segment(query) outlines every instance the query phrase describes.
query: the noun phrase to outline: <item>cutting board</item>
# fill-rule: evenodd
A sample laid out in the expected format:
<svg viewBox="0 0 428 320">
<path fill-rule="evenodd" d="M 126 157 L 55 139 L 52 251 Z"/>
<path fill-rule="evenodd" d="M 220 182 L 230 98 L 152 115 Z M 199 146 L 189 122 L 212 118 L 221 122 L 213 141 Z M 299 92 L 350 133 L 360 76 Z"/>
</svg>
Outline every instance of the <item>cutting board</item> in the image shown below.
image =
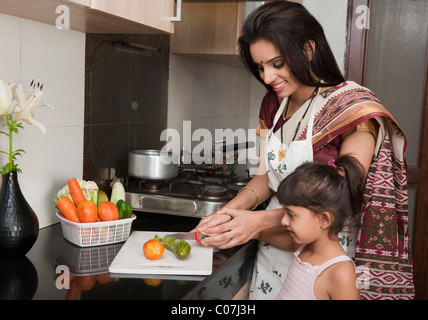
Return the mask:
<svg viewBox="0 0 428 320">
<path fill-rule="evenodd" d="M 162 236 L 176 232 L 165 232 L 133 231 L 110 265 L 109 272 L 118 274 L 173 275 L 210 275 L 212 272 L 213 248 L 204 246 L 196 242 L 196 240 L 186 240 L 191 246 L 191 254 L 185 259 L 181 260 L 176 257 L 174 253 L 166 249 L 160 259 L 156 260 L 150 260 L 146 258 L 143 252 L 143 244 L 147 241 L 154 238 L 155 235 Z"/>
</svg>

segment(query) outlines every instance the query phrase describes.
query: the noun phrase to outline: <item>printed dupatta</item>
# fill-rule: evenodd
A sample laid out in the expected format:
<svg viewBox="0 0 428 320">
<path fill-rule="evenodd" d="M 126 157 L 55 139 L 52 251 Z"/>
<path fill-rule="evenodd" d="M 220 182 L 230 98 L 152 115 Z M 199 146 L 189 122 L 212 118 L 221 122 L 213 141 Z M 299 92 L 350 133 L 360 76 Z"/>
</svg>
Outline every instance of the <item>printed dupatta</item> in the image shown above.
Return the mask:
<svg viewBox="0 0 428 320">
<path fill-rule="evenodd" d="M 404 157 L 407 147 L 407 140 L 391 114 L 384 108 L 376 96 L 369 90 L 351 81 L 347 81 L 321 94 L 325 99 L 324 103 L 318 106 L 313 131 L 313 147 L 314 153 L 319 151 L 340 135 L 360 124 L 370 119 L 376 119 L 380 125 L 378 139 L 376 145 L 376 151 L 371 164 L 365 186 L 365 194 L 366 204 L 362 214 L 357 238 L 355 263 L 357 267 L 359 287 L 362 299 L 376 300 L 381 299 L 414 299 L 413 268 L 410 247 L 410 239 L 408 233 L 408 204 L 407 181 L 407 167 Z M 265 125 L 269 127 L 269 118 L 265 116 L 267 111 L 262 108 L 258 129 L 264 129 Z M 305 127 L 296 140 L 304 139 L 307 131 Z"/>
<path fill-rule="evenodd" d="M 357 240 L 355 263 L 357 267 L 359 289 L 362 299 L 377 300 L 381 299 L 396 300 L 408 300 L 414 298 L 413 269 L 410 247 L 410 240 L 408 232 L 408 208 L 407 167 L 404 157 L 407 147 L 406 138 L 392 116 L 381 104 L 371 91 L 350 82 L 350 88 L 337 95 L 333 93 L 318 115 L 314 128 L 314 151 L 319 150 L 338 135 L 346 132 L 357 125 L 372 118 L 376 119 L 381 126 L 376 147 L 376 152 L 371 164 L 365 186 L 365 195 L 366 203 L 361 217 Z"/>
</svg>

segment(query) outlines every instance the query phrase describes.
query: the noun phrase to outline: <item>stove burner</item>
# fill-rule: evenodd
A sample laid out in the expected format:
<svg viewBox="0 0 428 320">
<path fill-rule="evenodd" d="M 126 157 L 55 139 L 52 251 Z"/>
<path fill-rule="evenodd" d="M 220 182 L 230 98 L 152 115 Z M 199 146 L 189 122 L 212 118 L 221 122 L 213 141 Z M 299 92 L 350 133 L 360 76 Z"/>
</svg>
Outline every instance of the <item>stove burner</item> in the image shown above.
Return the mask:
<svg viewBox="0 0 428 320">
<path fill-rule="evenodd" d="M 201 197 L 205 199 L 227 199 L 228 197 L 228 189 L 224 187 L 217 185 L 206 185 L 202 187 L 201 192 Z"/>
<path fill-rule="evenodd" d="M 198 180 L 199 178 L 198 174 L 194 171 L 191 171 L 183 170 L 179 172 L 179 178 L 185 180 Z"/>
<path fill-rule="evenodd" d="M 162 180 L 158 181 L 154 180 L 142 180 L 141 182 L 140 180 L 139 187 L 141 191 L 141 189 L 152 190 L 158 190 L 164 185 L 164 181 Z"/>
<path fill-rule="evenodd" d="M 232 184 L 236 185 L 237 186 L 245 186 L 249 181 L 249 179 L 245 178 L 234 178 L 232 182 Z"/>
</svg>

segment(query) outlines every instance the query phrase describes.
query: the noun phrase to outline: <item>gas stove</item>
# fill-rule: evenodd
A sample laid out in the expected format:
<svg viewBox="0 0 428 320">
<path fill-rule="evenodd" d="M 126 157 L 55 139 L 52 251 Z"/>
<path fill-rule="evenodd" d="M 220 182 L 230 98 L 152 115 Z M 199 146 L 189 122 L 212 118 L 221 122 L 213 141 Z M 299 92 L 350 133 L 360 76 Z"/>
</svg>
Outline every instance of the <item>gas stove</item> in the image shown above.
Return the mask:
<svg viewBox="0 0 428 320">
<path fill-rule="evenodd" d="M 193 217 L 204 217 L 214 212 L 219 209 L 235 196 L 239 191 L 251 178 L 238 176 L 220 168 L 212 168 L 211 166 L 191 165 L 181 165 L 179 168 L 179 173 L 176 178 L 168 180 L 146 180 L 136 179 L 129 176 L 125 179 L 126 202 L 130 204 L 137 211 L 175 215 Z"/>
</svg>

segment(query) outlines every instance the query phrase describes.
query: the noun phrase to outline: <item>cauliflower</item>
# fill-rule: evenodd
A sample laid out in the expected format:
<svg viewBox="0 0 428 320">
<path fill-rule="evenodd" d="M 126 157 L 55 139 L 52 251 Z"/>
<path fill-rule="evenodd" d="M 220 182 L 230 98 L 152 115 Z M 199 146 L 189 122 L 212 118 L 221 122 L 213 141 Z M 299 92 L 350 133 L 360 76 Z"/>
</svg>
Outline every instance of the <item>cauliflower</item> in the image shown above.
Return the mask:
<svg viewBox="0 0 428 320">
<path fill-rule="evenodd" d="M 97 184 L 93 181 L 89 181 L 81 180 L 77 179 L 78 182 L 86 199 L 87 200 L 91 200 L 95 203 L 97 203 L 98 193 L 99 188 L 98 188 Z M 55 204 L 61 199 L 64 197 L 68 197 L 74 202 L 71 195 L 68 185 L 67 184 L 57 193 L 57 197 L 55 199 Z"/>
</svg>

